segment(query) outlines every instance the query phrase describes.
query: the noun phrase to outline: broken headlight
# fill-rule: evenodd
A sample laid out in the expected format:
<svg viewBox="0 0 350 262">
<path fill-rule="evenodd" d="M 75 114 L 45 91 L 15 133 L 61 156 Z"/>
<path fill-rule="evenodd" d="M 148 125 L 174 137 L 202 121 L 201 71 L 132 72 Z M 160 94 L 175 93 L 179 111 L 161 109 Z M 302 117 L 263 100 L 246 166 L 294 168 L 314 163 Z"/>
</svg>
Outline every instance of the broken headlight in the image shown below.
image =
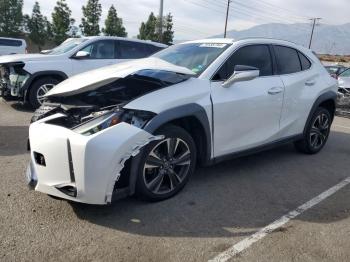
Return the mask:
<svg viewBox="0 0 350 262">
<path fill-rule="evenodd" d="M 76 132 L 86 136 L 91 135 L 92 135 L 105 129 L 115 125 L 121 122 L 120 117 L 120 112 L 116 113 L 117 112 L 111 112 L 98 117 L 91 120 L 80 125 L 73 129 Z"/>
</svg>

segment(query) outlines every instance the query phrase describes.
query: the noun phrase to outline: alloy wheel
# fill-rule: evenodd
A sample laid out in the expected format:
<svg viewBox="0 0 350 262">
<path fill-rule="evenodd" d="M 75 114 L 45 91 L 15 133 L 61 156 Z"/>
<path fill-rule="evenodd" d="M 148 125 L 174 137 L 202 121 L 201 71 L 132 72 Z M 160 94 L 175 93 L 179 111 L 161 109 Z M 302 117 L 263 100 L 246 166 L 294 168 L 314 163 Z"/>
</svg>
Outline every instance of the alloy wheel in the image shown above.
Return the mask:
<svg viewBox="0 0 350 262">
<path fill-rule="evenodd" d="M 309 136 L 309 142 L 311 147 L 316 150 L 322 147 L 326 141 L 329 134 L 330 128 L 330 121 L 329 117 L 325 114 L 324 113 L 320 113 L 315 119 L 312 124 Z"/>
<path fill-rule="evenodd" d="M 184 180 L 187 176 L 189 172 L 191 164 L 191 154 L 189 145 L 183 140 L 179 138 L 168 138 L 161 141 L 153 147 L 146 159 L 143 170 L 143 179 L 148 190 L 155 194 L 166 194 L 175 190 Z"/>
<path fill-rule="evenodd" d="M 41 86 L 40 86 L 37 91 L 37 99 L 40 105 L 44 102 L 45 98 L 44 95 L 56 85 L 53 84 L 45 84 Z"/>
</svg>

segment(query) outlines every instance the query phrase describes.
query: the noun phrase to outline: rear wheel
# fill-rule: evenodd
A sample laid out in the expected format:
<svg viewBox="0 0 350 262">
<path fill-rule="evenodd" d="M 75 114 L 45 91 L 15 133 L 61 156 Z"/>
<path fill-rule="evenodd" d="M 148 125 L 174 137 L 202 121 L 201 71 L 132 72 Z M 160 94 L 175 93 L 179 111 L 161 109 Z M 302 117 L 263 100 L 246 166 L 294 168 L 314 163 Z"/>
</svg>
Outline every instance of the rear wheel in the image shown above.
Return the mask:
<svg viewBox="0 0 350 262">
<path fill-rule="evenodd" d="M 34 109 L 38 108 L 41 106 L 45 99 L 44 95 L 56 85 L 60 82 L 56 79 L 51 77 L 45 77 L 37 80 L 31 85 L 29 92 L 29 102 Z"/>
<path fill-rule="evenodd" d="M 296 142 L 295 143 L 296 149 L 304 153 L 311 154 L 315 154 L 319 152 L 323 148 L 327 141 L 329 136 L 332 119 L 330 114 L 328 110 L 321 107 L 316 110 L 310 122 L 304 135 L 304 138 Z"/>
<path fill-rule="evenodd" d="M 156 135 L 164 135 L 164 139 L 150 143 L 141 153 L 141 160 L 139 163 L 137 174 L 136 193 L 146 199 L 152 201 L 158 201 L 166 199 L 173 196 L 183 188 L 187 182 L 190 176 L 195 171 L 196 157 L 196 149 L 195 144 L 191 136 L 182 128 L 170 125 L 158 131 Z"/>
</svg>

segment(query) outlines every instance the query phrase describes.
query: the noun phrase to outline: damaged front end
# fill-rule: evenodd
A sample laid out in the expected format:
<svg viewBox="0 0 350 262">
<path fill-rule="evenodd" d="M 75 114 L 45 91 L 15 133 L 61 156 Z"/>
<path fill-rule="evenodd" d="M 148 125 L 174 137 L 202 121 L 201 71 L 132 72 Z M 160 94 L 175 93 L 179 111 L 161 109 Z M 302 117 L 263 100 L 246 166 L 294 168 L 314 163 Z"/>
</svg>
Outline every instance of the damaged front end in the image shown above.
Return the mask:
<svg viewBox="0 0 350 262">
<path fill-rule="evenodd" d="M 122 115 L 132 121 L 137 121 L 137 117 L 141 115 L 141 119 L 149 116 L 142 112 L 127 112 L 123 110 L 123 106 L 135 99 L 153 91 L 161 89 L 187 80 L 190 76 L 185 74 L 181 74 L 174 72 L 158 70 L 140 70 L 124 78 L 113 78 L 101 81 L 99 85 L 97 84 L 91 89 L 82 87 L 80 92 L 72 92 L 47 94 L 47 101 L 35 112 L 31 122 L 37 121 L 41 119 L 57 113 L 62 113 L 67 116 L 60 120 L 63 126 L 70 128 L 83 123 L 110 111 L 114 111 L 125 114 Z M 142 121 L 138 125 L 142 125 Z M 61 87 L 58 84 L 57 88 Z"/>
<path fill-rule="evenodd" d="M 59 118 L 64 118 L 64 114 L 56 114 L 32 124 L 29 131 L 31 154 L 31 161 L 26 174 L 28 182 L 35 190 L 61 198 L 83 203 L 96 204 L 107 204 L 112 201 L 112 197 L 121 193 L 113 186 L 120 179 L 120 175 L 126 161 L 131 157 L 136 155 L 142 147 L 155 140 L 163 138 L 149 133 L 128 123 L 120 122 L 110 126 L 114 118 L 113 112 L 87 122 L 80 126 L 70 129 L 54 124 Z"/>
<path fill-rule="evenodd" d="M 23 69 L 25 65 L 24 63 L 20 62 L 15 62 L 17 63 L 1 64 L 0 67 L 0 97 L 6 97 L 10 96 L 17 97 L 21 97 L 23 96 L 23 92 L 22 88 L 30 77 L 31 75 Z"/>
<path fill-rule="evenodd" d="M 48 95 L 48 100 L 37 112 L 33 118 L 29 133 L 29 142 L 31 153 L 31 163 L 27 171 L 28 183 L 38 191 L 54 196 L 79 202 L 94 204 L 106 204 L 117 198 L 121 193 L 124 197 L 125 192 L 115 186 L 119 180 L 126 161 L 139 153 L 141 149 L 152 141 L 162 139 L 162 136 L 155 136 L 142 129 L 156 114 L 148 111 L 127 109 L 123 107 L 132 100 L 151 92 L 187 80 L 189 76 L 172 72 L 152 70 L 142 70 L 124 78 L 114 79 L 94 88 L 77 93 L 59 94 Z"/>
</svg>

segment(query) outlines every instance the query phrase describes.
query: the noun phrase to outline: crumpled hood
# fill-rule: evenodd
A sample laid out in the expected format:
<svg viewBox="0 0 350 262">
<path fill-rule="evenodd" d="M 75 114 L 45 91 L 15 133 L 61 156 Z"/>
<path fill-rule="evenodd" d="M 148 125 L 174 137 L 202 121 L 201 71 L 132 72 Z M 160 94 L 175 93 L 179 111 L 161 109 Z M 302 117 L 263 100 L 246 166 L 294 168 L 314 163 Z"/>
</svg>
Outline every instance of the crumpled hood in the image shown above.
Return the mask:
<svg viewBox="0 0 350 262">
<path fill-rule="evenodd" d="M 18 62 L 35 61 L 47 59 L 50 57 L 47 55 L 39 54 L 13 54 L 15 55 L 10 55 L 0 56 L 0 64 L 11 63 Z M 49 56 L 51 57 L 53 57 L 53 56 Z"/>
<path fill-rule="evenodd" d="M 160 70 L 173 72 L 186 75 L 195 75 L 195 73 L 184 67 L 177 66 L 155 57 L 151 57 L 147 58 L 135 60 L 90 71 L 74 76 L 62 82 L 49 91 L 46 95 L 47 97 L 52 96 L 61 96 L 74 95 L 85 92 L 94 90 L 104 85 L 111 83 L 120 78 L 124 78 L 141 70 Z"/>
</svg>

